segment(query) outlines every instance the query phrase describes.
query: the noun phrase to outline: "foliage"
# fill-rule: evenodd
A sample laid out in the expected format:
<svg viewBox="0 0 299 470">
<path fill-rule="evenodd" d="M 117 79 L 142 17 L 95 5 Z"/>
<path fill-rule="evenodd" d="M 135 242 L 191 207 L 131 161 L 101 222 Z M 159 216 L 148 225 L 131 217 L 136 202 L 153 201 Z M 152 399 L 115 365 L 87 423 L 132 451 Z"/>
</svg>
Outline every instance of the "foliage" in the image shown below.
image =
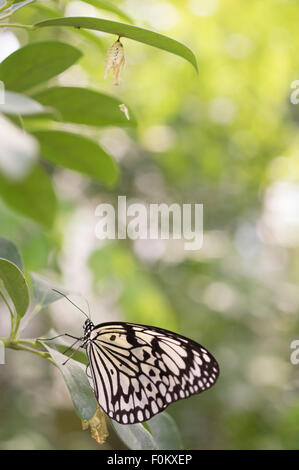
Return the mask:
<svg viewBox="0 0 299 470">
<path fill-rule="evenodd" d="M 0 80 L 8 83 L 5 104 L 0 105 L 0 235 L 11 241 L 0 244 L 1 272 L 7 287 L 13 278 L 19 287 L 3 290 L 13 319 L 13 334 L 20 334 L 15 350 L 7 349 L 7 367 L 1 366 L 0 412 L 1 416 L 0 442 L 2 448 L 100 448 L 81 428 L 62 376 L 42 344 L 29 339 L 61 333 L 80 334 L 82 321 L 81 314 L 56 297 L 47 286 L 78 293 L 89 299 L 93 320 L 98 323 L 115 319 L 151 324 L 175 330 L 207 346 L 219 360 L 222 373 L 216 387 L 204 395 L 177 402 L 169 410 L 177 424 L 185 447 L 196 449 L 227 448 L 231 449 L 298 448 L 298 367 L 290 363 L 290 344 L 298 335 L 298 242 L 298 106 L 290 104 L 291 83 L 298 78 L 299 60 L 296 47 L 298 36 L 298 2 L 273 0 L 247 2 L 184 0 L 96 0 L 81 2 L 48 0 L 41 2 L 0 0 L 0 53 L 8 45 L 0 69 Z M 95 238 L 95 207 L 103 201 L 116 205 L 118 195 L 126 195 L 129 201 L 156 202 L 199 202 L 204 204 L 204 245 L 198 252 L 187 252 L 172 240 L 144 241 L 119 240 L 103 243 Z M 161 417 L 144 427 L 115 429 L 108 423 L 109 437 L 101 449 L 145 446 L 181 447 L 170 418 Z M 122 39 L 126 60 L 119 87 L 114 87 L 110 76 L 104 81 L 105 57 L 110 46 L 119 38 L 116 34 L 128 33 Z M 10 338 L 11 328 L 4 300 L 0 306 L 0 335 Z M 47 345 L 63 354 L 67 344 L 59 338 Z M 86 355 L 78 351 L 72 361 L 85 367 Z M 22 317 L 28 291 L 32 303 Z M 118 107 L 123 104 L 129 109 L 130 121 Z M 11 244 L 13 240 L 20 247 L 25 263 Z M 199 74 L 194 73 L 194 55 L 198 63 Z M 85 300 L 75 297 L 85 310 Z M 171 434 L 171 443 L 161 440 Z"/>
<path fill-rule="evenodd" d="M 101 436 L 94 436 L 93 422 L 98 406 L 87 376 L 85 372 L 86 356 L 80 353 L 70 358 L 65 354 L 67 351 L 74 352 L 72 348 L 64 348 L 64 353 L 48 345 L 47 336 L 33 340 L 21 338 L 19 333 L 24 329 L 20 320 L 27 311 L 29 301 L 27 284 L 24 274 L 12 260 L 18 260 L 22 266 L 20 251 L 8 239 L 0 238 L 0 251 L 5 257 L 0 259 L 0 269 L 1 287 L 0 294 L 11 314 L 11 333 L 9 338 L 1 338 L 2 343 L 8 348 L 30 352 L 50 361 L 60 370 L 71 397 L 76 412 L 84 423 L 91 423 L 92 434 L 98 442 L 102 443 Z M 153 435 L 140 424 L 123 426 L 113 423 L 115 431 L 129 448 L 138 449 L 158 449 L 165 445 L 175 448 L 179 439 L 175 424 L 164 411 L 160 419 L 162 424 L 167 422 L 167 432 L 164 437 L 159 436 L 160 427 L 156 420 L 152 420 L 156 427 L 153 427 Z M 62 296 L 53 291 L 52 285 L 33 273 L 32 275 L 34 282 L 33 298 L 34 304 L 33 310 L 27 314 L 26 328 L 30 321 L 49 304 L 58 300 Z M 155 440 L 155 429 L 157 429 L 157 440 Z M 11 300 L 13 307 L 9 304 Z"/>
<path fill-rule="evenodd" d="M 49 82 L 81 59 L 83 52 L 72 44 L 52 39 L 29 42 L 5 58 L 0 65 L 0 80 L 5 84 L 5 102 L 0 105 L 0 110 L 3 114 L 3 125 L 7 126 L 7 133 L 18 135 L 18 127 L 24 130 L 20 146 L 7 144 L 0 180 L 1 186 L 0 194 L 7 205 L 49 230 L 53 228 L 59 212 L 59 206 L 52 176 L 56 166 L 74 170 L 96 181 L 101 181 L 108 187 L 115 186 L 119 175 L 118 165 L 112 155 L 108 152 L 82 128 L 68 130 L 67 123 L 96 127 L 113 126 L 136 127 L 136 120 L 133 113 L 117 98 L 90 88 L 53 85 Z M 45 341 L 25 339 L 20 335 L 36 318 L 38 313 L 61 297 L 47 280 L 34 273 L 24 274 L 20 252 L 9 239 L 0 238 L 0 262 L 1 296 L 11 315 L 11 326 L 10 337 L 1 339 L 5 346 L 12 349 L 29 351 L 51 362 L 59 368 L 69 391 L 75 410 L 84 423 L 90 423 L 92 434 L 101 444 L 104 439 L 99 436 L 98 425 L 91 424 L 97 411 L 97 404 L 85 372 L 86 356 L 78 350 L 65 364 L 64 348 L 59 340 L 50 346 Z M 34 30 L 47 26 L 74 26 L 89 39 L 87 29 L 95 29 L 119 35 L 172 52 L 188 60 L 197 69 L 196 59 L 191 50 L 179 42 L 155 32 L 127 24 L 96 18 L 56 18 L 56 11 L 39 4 L 42 13 L 55 18 L 37 22 L 33 26 L 24 23 L 14 26 Z M 168 417 L 167 426 L 170 434 L 163 445 L 163 436 L 156 441 L 153 435 L 141 425 L 123 427 L 114 425 L 115 431 L 129 448 L 151 449 L 169 445 L 177 446 L 178 438 L 174 422 Z M 109 2 L 96 0 L 88 3 L 132 22 L 131 17 Z M 0 19 L 5 19 L 31 2 L 10 2 L 2 4 Z M 33 307 L 29 309 L 29 292 L 27 278 L 32 286 Z M 25 137 L 31 145 L 28 152 Z M 123 114 L 120 109 L 127 109 Z M 41 157 L 49 163 L 41 161 Z M 28 155 L 31 151 L 30 162 Z"/>
</svg>

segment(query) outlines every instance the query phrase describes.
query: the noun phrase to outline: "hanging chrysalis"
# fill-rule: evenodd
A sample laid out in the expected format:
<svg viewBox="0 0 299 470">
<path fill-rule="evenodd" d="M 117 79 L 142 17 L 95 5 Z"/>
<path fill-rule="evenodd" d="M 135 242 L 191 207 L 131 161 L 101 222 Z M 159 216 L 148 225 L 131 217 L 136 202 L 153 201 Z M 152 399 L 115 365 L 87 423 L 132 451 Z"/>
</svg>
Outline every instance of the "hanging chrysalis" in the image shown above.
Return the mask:
<svg viewBox="0 0 299 470">
<path fill-rule="evenodd" d="M 114 85 L 120 85 L 120 75 L 121 71 L 125 64 L 124 48 L 120 41 L 120 37 L 109 49 L 106 58 L 106 63 L 104 75 L 104 79 L 106 79 L 111 69 L 114 74 Z"/>
<path fill-rule="evenodd" d="M 101 408 L 98 406 L 95 414 L 92 419 L 88 421 L 84 420 L 82 420 L 82 426 L 83 430 L 89 429 L 87 428 L 90 427 L 91 431 L 91 435 L 99 444 L 103 444 L 108 436 L 108 432 L 106 422 L 105 415 Z"/>
</svg>

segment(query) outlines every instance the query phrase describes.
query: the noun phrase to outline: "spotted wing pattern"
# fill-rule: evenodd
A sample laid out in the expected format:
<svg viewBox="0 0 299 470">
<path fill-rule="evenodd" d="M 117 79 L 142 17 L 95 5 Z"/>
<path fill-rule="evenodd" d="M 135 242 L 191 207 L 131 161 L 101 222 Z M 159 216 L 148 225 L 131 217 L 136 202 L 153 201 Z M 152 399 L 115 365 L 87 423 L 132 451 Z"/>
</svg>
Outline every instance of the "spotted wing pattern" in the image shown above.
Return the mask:
<svg viewBox="0 0 299 470">
<path fill-rule="evenodd" d="M 210 388 L 217 380 L 219 373 L 219 367 L 213 356 L 199 344 L 189 339 L 166 330 L 154 327 L 129 323 L 114 322 L 95 326 L 91 332 L 89 340 L 86 346 L 95 393 L 99 404 L 110 417 L 122 424 L 129 424 L 146 421 L 156 414 L 164 410 L 171 403 L 202 392 Z"/>
</svg>

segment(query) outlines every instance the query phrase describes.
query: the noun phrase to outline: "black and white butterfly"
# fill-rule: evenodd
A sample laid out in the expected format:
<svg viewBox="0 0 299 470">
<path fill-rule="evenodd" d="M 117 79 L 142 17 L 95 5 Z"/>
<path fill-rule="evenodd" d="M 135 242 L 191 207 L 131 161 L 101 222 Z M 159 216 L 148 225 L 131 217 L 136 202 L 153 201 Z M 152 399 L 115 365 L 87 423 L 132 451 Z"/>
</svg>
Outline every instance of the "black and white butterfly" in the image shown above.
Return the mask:
<svg viewBox="0 0 299 470">
<path fill-rule="evenodd" d="M 99 405 L 109 417 L 122 424 L 131 424 L 146 421 L 166 408 L 171 403 L 205 391 L 214 385 L 219 375 L 219 367 L 217 361 L 204 347 L 192 340 L 180 335 L 161 328 L 125 322 L 111 322 L 94 325 L 91 320 L 87 319 L 84 325 L 84 336 L 76 340 L 82 340 L 81 347 L 85 348 L 88 357 L 94 391 Z"/>
</svg>

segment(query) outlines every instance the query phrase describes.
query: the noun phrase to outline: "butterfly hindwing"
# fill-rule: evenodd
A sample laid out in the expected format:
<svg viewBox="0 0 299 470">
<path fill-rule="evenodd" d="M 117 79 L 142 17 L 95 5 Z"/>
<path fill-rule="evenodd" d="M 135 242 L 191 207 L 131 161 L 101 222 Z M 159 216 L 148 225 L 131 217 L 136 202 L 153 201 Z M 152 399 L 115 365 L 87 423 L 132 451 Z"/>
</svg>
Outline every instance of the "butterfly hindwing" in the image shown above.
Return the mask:
<svg viewBox="0 0 299 470">
<path fill-rule="evenodd" d="M 202 392 L 214 385 L 219 374 L 219 367 L 213 356 L 204 348 L 196 342 L 175 333 L 159 328 L 129 323 L 116 322 L 98 325 L 94 327 L 90 334 L 90 340 L 86 346 L 96 397 L 101 407 L 111 418 L 123 424 L 130 424 L 146 421 L 156 414 L 164 410 L 170 403 Z"/>
</svg>

